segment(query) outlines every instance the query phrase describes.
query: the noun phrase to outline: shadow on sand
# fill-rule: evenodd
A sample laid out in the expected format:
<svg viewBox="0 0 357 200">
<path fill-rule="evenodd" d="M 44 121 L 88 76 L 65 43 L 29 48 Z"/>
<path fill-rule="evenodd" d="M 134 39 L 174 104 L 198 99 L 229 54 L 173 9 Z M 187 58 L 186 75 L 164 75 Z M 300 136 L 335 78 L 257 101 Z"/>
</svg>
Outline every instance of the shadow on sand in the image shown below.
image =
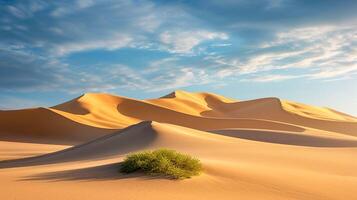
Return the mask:
<svg viewBox="0 0 357 200">
<path fill-rule="evenodd" d="M 64 181 L 97 181 L 112 180 L 129 179 L 133 179 L 138 178 L 146 180 L 161 179 L 170 179 L 169 177 L 161 176 L 157 176 L 147 175 L 141 172 L 137 172 L 128 174 L 120 173 L 119 171 L 122 163 L 114 163 L 98 166 L 85 168 L 70 170 L 59 171 L 51 172 L 36 174 L 31 176 L 27 176 L 17 181 L 47 181 L 51 182 Z"/>
<path fill-rule="evenodd" d="M 222 130 L 210 131 L 213 133 L 233 137 L 255 141 L 266 142 L 280 144 L 293 145 L 297 146 L 318 147 L 357 147 L 357 140 L 352 140 L 331 138 L 308 135 L 299 134 L 292 132 L 275 131 L 261 130 L 245 130 L 229 129 Z"/>
</svg>

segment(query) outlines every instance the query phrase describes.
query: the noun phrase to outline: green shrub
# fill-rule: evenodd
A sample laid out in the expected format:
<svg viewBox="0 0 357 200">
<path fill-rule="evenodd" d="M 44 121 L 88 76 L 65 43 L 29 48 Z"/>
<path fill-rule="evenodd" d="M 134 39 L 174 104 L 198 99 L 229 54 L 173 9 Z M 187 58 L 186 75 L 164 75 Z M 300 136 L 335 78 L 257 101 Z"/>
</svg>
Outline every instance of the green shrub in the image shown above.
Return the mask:
<svg viewBox="0 0 357 200">
<path fill-rule="evenodd" d="M 198 175 L 202 169 L 202 165 L 199 160 L 189 155 L 179 153 L 174 150 L 164 149 L 160 149 L 158 150 L 141 152 L 128 155 L 124 160 L 121 167 L 120 171 L 124 173 L 130 173 L 138 171 L 142 171 L 148 174 L 153 175 L 159 175 L 171 178 L 176 179 L 190 178 L 191 176 Z"/>
</svg>

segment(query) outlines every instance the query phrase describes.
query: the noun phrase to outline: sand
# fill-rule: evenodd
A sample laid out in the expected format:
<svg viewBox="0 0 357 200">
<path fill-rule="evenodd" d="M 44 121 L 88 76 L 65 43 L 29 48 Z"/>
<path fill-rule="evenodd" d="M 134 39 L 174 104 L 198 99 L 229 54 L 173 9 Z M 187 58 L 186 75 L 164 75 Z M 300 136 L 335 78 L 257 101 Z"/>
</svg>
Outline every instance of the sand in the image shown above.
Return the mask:
<svg viewBox="0 0 357 200">
<path fill-rule="evenodd" d="M 14 111 L 0 111 L 0 199 L 238 199 L 356 199 L 357 177 L 357 161 L 355 157 L 357 150 L 357 118 L 328 108 L 321 108 L 274 98 L 268 98 L 246 101 L 240 101 L 208 93 L 191 93 L 183 91 L 176 91 L 158 99 L 140 100 L 106 94 L 86 94 L 60 105 L 49 108 L 38 108 Z M 127 153 L 150 149 L 156 149 L 163 147 L 170 148 L 193 155 L 202 161 L 205 170 L 201 175 L 190 179 L 175 181 L 157 177 L 152 177 L 139 173 L 127 175 L 118 173 L 120 163 Z"/>
</svg>

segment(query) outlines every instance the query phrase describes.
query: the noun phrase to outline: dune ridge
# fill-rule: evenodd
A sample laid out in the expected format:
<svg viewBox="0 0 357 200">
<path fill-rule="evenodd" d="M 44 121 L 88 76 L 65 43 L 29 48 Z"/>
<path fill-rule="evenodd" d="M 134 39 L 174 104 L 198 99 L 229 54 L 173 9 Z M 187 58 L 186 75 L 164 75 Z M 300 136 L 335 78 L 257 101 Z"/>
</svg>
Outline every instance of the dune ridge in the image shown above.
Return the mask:
<svg viewBox="0 0 357 200">
<path fill-rule="evenodd" d="M 0 111 L 0 185 L 2 189 L 0 199 L 69 199 L 80 200 L 117 199 L 193 199 L 236 199 L 259 200 L 263 199 L 280 200 L 323 200 L 356 199 L 355 189 L 357 185 L 357 162 L 355 158 L 357 147 L 357 118 L 328 108 L 316 107 L 271 97 L 245 101 L 240 101 L 209 93 L 192 93 L 184 91 L 175 91 L 157 99 L 140 100 L 101 93 L 88 93 L 66 102 L 49 108 L 37 108 L 9 111 Z M 127 175 L 118 173 L 122 161 L 127 153 L 158 148 L 169 148 L 195 156 L 202 161 L 204 170 L 201 175 L 188 180 L 178 181 L 167 180 L 163 177 L 150 177 L 137 173 Z"/>
<path fill-rule="evenodd" d="M 19 135 L 25 140 L 42 142 L 51 140 L 60 144 L 78 144 L 127 127 L 142 121 L 150 120 L 178 125 L 206 131 L 233 128 L 244 128 L 301 132 L 312 129 L 356 136 L 357 119 L 349 115 L 325 108 L 315 107 L 274 98 L 267 98 L 245 101 L 238 101 L 210 93 L 191 93 L 183 91 L 176 91 L 158 99 L 139 100 L 102 93 L 88 93 L 67 102 L 48 108 L 40 108 L 12 111 L 0 111 L 0 136 L 11 141 Z M 87 133 L 81 135 L 83 131 Z"/>
<path fill-rule="evenodd" d="M 293 125 L 341 133 L 356 136 L 357 134 L 354 130 L 357 128 L 357 119 L 351 116 L 324 108 L 315 107 L 283 100 L 276 98 L 265 98 L 247 101 L 238 101 L 217 95 L 208 93 L 191 93 L 183 91 L 176 91 L 158 99 L 140 100 L 105 94 L 86 94 L 78 100 L 69 102 L 67 106 L 70 108 L 77 108 L 68 110 L 79 110 L 81 107 L 90 111 L 87 115 L 73 115 L 73 113 L 67 112 L 65 106 L 54 106 L 52 110 L 75 121 L 103 128 L 123 128 L 144 120 L 152 120 L 166 123 L 170 123 L 204 130 L 226 128 L 243 128 L 238 126 L 233 126 L 228 123 L 226 127 L 214 127 L 216 123 L 209 123 L 213 127 L 207 127 L 207 123 L 213 121 L 212 118 L 217 119 L 223 119 L 226 121 L 232 121 L 237 120 L 236 124 L 240 124 L 239 119 L 266 120 Z M 203 128 L 196 124 L 206 124 Z M 93 109 L 100 106 L 100 109 Z M 166 116 L 163 121 L 162 116 Z M 196 123 L 191 123 L 192 119 Z M 183 120 L 177 120 L 183 118 Z"/>
</svg>

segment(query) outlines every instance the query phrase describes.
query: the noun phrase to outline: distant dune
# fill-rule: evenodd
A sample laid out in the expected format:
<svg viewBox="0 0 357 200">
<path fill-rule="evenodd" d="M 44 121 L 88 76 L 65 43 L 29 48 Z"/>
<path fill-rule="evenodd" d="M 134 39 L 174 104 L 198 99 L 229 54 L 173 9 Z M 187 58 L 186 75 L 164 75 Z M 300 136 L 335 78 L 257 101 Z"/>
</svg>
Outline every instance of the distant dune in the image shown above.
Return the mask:
<svg viewBox="0 0 357 200">
<path fill-rule="evenodd" d="M 0 199 L 175 199 L 297 199 L 301 200 L 322 199 L 356 199 L 357 175 L 357 118 L 328 108 L 322 108 L 275 98 L 267 98 L 245 101 L 240 101 L 209 93 L 192 93 L 184 91 L 176 91 L 157 99 L 139 100 L 107 94 L 89 93 L 59 105 L 48 108 L 38 108 L 10 111 L 0 111 L 0 185 L 2 189 Z M 163 147 L 173 149 L 193 155 L 202 160 L 204 168 L 203 175 L 186 180 L 178 181 L 147 177 L 140 173 L 128 175 L 117 173 L 121 162 L 127 153 Z"/>
<path fill-rule="evenodd" d="M 176 91 L 158 99 L 138 100 L 106 94 L 99 94 L 89 93 L 67 102 L 50 108 L 40 108 L 12 111 L 0 111 L 0 136 L 5 139 L 19 141 L 18 134 L 24 139 L 41 142 L 46 140 L 51 143 L 61 143 L 66 144 L 81 143 L 143 121 L 148 120 L 179 125 L 206 131 L 229 128 L 245 128 L 292 131 L 299 132 L 311 129 L 316 129 L 356 136 L 357 119 L 351 116 L 325 108 L 320 108 L 273 98 L 267 98 L 248 101 L 237 101 L 217 95 L 208 93 L 190 93 L 183 91 Z"/>
</svg>

